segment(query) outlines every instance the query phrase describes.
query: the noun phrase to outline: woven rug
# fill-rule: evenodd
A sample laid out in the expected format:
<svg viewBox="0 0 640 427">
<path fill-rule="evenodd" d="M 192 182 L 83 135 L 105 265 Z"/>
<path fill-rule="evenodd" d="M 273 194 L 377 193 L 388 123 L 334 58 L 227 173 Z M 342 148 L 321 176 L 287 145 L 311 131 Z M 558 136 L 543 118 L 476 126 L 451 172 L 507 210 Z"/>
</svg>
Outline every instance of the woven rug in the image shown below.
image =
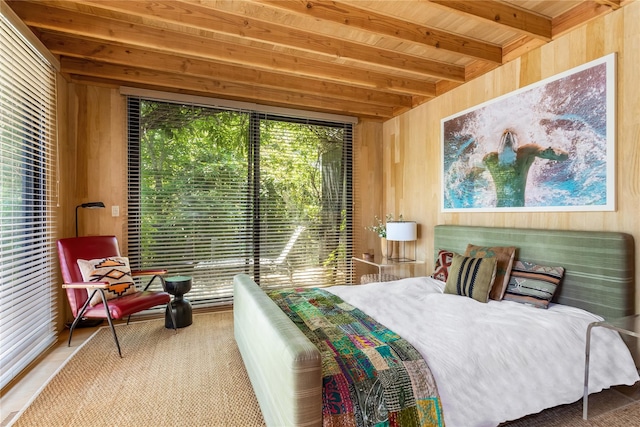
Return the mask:
<svg viewBox="0 0 640 427">
<path fill-rule="evenodd" d="M 53 377 L 15 422 L 16 426 L 263 426 L 264 421 L 233 336 L 233 317 L 231 311 L 193 315 L 193 325 L 178 330 L 177 334 L 164 327 L 164 319 L 116 326 L 124 358 L 119 358 L 110 329 L 103 327 L 77 351 Z"/>
<path fill-rule="evenodd" d="M 164 319 L 116 326 L 124 357 L 119 359 L 109 328 L 102 328 L 76 352 L 42 390 L 15 422 L 14 426 L 154 426 L 264 426 L 263 419 L 233 336 L 233 318 L 231 312 L 195 314 L 193 324 L 174 333 L 164 328 Z M 507 427 L 640 427 L 640 383 L 632 388 L 623 389 L 624 393 L 610 390 L 591 396 L 589 402 L 589 421 L 582 420 L 582 402 L 553 408 L 501 426 Z"/>
<path fill-rule="evenodd" d="M 589 415 L 588 420 L 582 420 L 582 401 L 545 410 L 538 414 L 531 415 L 518 420 L 500 425 L 503 427 L 640 427 L 640 416 L 639 385 L 637 384 L 632 388 L 618 388 L 618 390 L 624 390 L 627 394 L 611 389 L 589 396 Z"/>
</svg>

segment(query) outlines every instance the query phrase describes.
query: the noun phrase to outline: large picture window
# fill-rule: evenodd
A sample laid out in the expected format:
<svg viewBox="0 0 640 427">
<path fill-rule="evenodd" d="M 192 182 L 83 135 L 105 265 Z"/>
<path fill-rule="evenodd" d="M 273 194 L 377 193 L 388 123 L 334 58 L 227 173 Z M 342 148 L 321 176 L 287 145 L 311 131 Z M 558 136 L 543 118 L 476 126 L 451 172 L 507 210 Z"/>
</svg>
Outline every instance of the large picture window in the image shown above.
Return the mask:
<svg viewBox="0 0 640 427">
<path fill-rule="evenodd" d="M 193 286 L 187 298 L 195 305 L 231 300 L 233 275 L 240 273 L 250 274 L 263 287 L 290 286 L 322 286 L 347 282 L 351 244 L 351 168 L 352 124 L 318 121 L 247 111 L 222 109 L 130 97 L 128 101 L 129 129 L 129 256 L 136 267 L 167 267 L 172 275 L 185 275 L 193 277 Z"/>
</svg>

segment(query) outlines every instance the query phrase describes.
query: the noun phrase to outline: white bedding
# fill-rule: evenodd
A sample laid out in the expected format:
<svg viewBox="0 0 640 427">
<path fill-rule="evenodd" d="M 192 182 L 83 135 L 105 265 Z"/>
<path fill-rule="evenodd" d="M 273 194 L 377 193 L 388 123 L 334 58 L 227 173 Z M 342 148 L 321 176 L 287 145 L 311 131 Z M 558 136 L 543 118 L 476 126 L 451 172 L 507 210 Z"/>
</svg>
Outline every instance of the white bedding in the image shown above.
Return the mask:
<svg viewBox="0 0 640 427">
<path fill-rule="evenodd" d="M 547 311 L 508 301 L 481 303 L 469 298 L 443 293 L 444 283 L 426 276 L 396 281 L 354 286 L 334 286 L 326 289 L 369 315 L 410 342 L 428 362 L 436 381 L 443 408 L 445 422 L 448 427 L 477 427 L 492 426 L 555 406 L 575 402 L 581 398 L 583 391 L 586 330 L 589 323 L 601 319 L 597 316 L 573 307 L 551 304 Z M 592 330 L 589 393 L 597 392 L 614 385 L 635 383 L 639 378 L 630 353 L 616 331 L 596 327 Z"/>
</svg>

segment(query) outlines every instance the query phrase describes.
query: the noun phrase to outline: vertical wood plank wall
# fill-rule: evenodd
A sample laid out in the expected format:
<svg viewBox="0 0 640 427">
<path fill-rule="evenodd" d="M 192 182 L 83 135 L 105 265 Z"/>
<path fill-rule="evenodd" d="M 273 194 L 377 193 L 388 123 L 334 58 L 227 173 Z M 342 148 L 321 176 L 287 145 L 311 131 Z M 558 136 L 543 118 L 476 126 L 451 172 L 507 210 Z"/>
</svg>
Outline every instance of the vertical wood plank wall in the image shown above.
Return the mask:
<svg viewBox="0 0 640 427">
<path fill-rule="evenodd" d="M 434 254 L 432 230 L 435 224 L 450 224 L 559 229 L 620 231 L 631 234 L 635 237 L 636 265 L 636 312 L 640 312 L 640 269 L 637 265 L 640 239 L 640 82 L 638 75 L 640 64 L 640 1 L 628 6 L 569 33 L 489 73 L 383 124 L 384 185 L 383 189 L 384 211 L 397 214 L 402 213 L 405 218 L 418 221 L 420 225 L 418 252 L 421 258 L 427 260 L 426 271 L 432 271 Z M 443 118 L 603 56 L 617 51 L 617 87 L 616 190 L 617 210 L 613 212 L 492 213 L 444 213 L 440 212 L 441 196 L 441 153 L 440 122 Z"/>
<path fill-rule="evenodd" d="M 77 205 L 88 202 L 102 201 L 105 205 L 106 209 L 78 209 L 78 235 L 82 236 L 103 234 L 114 235 L 119 239 L 121 253 L 126 254 L 127 161 L 126 118 L 125 99 L 120 96 L 117 88 L 91 86 L 69 83 L 62 78 L 58 78 L 58 87 L 59 122 L 58 131 L 58 186 L 59 190 L 58 203 L 58 238 L 73 237 L 75 233 L 75 209 Z M 72 319 L 62 288 L 58 302 L 61 315 L 58 328 L 62 329 L 64 322 Z M 120 206 L 120 217 L 111 217 L 111 206 Z"/>
<path fill-rule="evenodd" d="M 375 215 L 382 219 L 384 215 L 382 211 L 383 166 L 382 145 L 382 122 L 360 122 L 356 127 L 354 134 L 353 185 L 354 189 L 353 210 L 354 214 L 353 223 L 353 230 L 354 254 L 359 255 L 365 252 L 373 252 L 380 253 L 380 240 L 376 234 L 364 228 L 375 223 Z M 360 264 L 355 264 L 355 277 L 359 277 L 363 274 L 371 273 L 375 271 Z"/>
<path fill-rule="evenodd" d="M 67 95 L 67 119 L 65 137 L 60 139 L 61 161 L 60 169 L 61 191 L 66 201 L 61 206 L 61 237 L 72 237 L 75 233 L 75 206 L 88 202 L 102 201 L 105 205 L 106 209 L 78 209 L 78 232 L 79 236 L 88 235 L 109 234 L 116 235 L 120 243 L 121 251 L 126 252 L 127 164 L 126 117 L 126 101 L 115 88 L 69 84 L 64 88 Z M 120 213 L 119 217 L 112 217 L 112 206 L 119 206 Z"/>
<path fill-rule="evenodd" d="M 74 218 L 70 213 L 69 207 L 76 201 L 74 184 L 75 180 L 75 145 L 68 142 L 76 139 L 70 133 L 72 129 L 68 124 L 69 114 L 68 114 L 70 98 L 68 92 L 69 86 L 63 76 L 58 73 L 57 80 L 57 111 L 58 123 L 57 128 L 58 148 L 56 152 L 56 162 L 57 168 L 54 205 L 57 210 L 57 237 L 67 237 L 74 233 Z M 59 294 L 56 303 L 59 315 L 57 320 L 57 330 L 62 330 L 69 316 L 69 305 L 60 286 L 58 286 Z M 57 283 L 61 283 L 61 275 L 57 274 L 59 278 Z"/>
</svg>

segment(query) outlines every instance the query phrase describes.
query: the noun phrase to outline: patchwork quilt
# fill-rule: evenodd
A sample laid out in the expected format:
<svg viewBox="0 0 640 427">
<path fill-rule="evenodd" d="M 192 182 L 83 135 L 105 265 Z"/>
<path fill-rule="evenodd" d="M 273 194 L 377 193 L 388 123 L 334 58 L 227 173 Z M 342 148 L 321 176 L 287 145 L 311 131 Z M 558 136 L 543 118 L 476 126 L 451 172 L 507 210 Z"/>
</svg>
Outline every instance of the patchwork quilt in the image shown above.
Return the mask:
<svg viewBox="0 0 640 427">
<path fill-rule="evenodd" d="M 444 426 L 442 408 L 433 376 L 426 363 L 417 350 L 401 337 L 337 296 L 318 288 L 290 288 L 267 291 L 268 295 L 318 348 L 322 354 L 323 396 L 323 423 L 324 427 L 363 426 Z"/>
</svg>

